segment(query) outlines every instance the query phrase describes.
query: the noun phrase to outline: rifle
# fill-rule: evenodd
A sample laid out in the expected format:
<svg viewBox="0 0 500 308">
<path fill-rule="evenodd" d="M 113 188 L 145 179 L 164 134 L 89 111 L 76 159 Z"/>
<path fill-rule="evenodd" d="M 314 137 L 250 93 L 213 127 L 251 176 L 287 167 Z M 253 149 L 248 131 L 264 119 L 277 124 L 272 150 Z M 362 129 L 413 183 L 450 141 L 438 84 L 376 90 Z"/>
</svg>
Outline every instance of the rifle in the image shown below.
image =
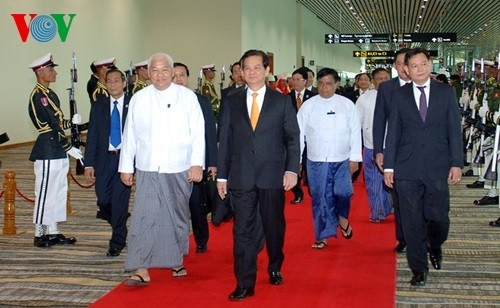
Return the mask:
<svg viewBox="0 0 500 308">
<path fill-rule="evenodd" d="M 225 75 L 225 65 L 222 65 L 221 74 L 220 91 L 222 97 L 222 91 L 224 87 Z"/>
<path fill-rule="evenodd" d="M 197 88 L 195 92 L 199 93 L 200 94 L 202 93 L 201 89 L 202 85 L 203 73 L 203 69 L 200 69 L 199 75 L 197 81 Z"/>
<path fill-rule="evenodd" d="M 72 66 L 70 69 L 70 73 L 71 87 L 67 89 L 69 92 L 70 116 L 71 120 L 76 113 L 77 115 L 77 104 L 74 96 L 75 90 L 75 84 L 78 79 L 77 75 L 76 60 L 76 56 L 73 51 L 72 58 Z M 88 123 L 80 125 L 76 124 L 71 124 L 71 142 L 73 147 L 78 148 L 85 145 L 80 138 L 81 131 L 86 130 L 88 125 Z M 76 174 L 79 175 L 84 174 L 85 169 L 83 164 L 81 160 L 77 160 L 76 165 Z"/>
<path fill-rule="evenodd" d="M 130 61 L 129 68 L 128 72 L 126 76 L 126 94 L 129 98 L 130 96 L 131 88 L 129 83 L 130 79 L 134 74 L 134 69 L 132 61 Z"/>
</svg>

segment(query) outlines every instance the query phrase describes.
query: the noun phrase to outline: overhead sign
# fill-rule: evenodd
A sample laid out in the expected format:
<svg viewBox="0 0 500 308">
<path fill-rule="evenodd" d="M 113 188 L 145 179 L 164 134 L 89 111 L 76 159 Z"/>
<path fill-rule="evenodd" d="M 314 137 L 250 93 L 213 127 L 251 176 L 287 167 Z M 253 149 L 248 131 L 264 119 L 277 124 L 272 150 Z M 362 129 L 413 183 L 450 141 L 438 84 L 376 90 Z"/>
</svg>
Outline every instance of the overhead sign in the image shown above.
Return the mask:
<svg viewBox="0 0 500 308">
<path fill-rule="evenodd" d="M 394 55 L 394 51 L 368 51 L 360 50 L 358 51 L 353 51 L 353 57 L 393 57 Z"/>
<path fill-rule="evenodd" d="M 395 51 L 391 50 L 387 51 L 369 51 L 360 50 L 356 51 L 353 51 L 353 57 L 358 58 L 358 57 L 363 58 L 379 57 L 381 58 L 385 57 L 386 58 L 393 58 L 395 54 Z M 438 51 L 436 50 L 428 50 L 430 56 L 433 57 L 437 57 L 438 55 Z"/>
<path fill-rule="evenodd" d="M 360 44 L 383 43 L 400 43 L 423 42 L 437 43 L 446 42 L 457 42 L 457 33 L 403 33 L 381 34 L 338 34 L 332 33 L 330 34 L 325 34 L 325 44 Z"/>
<path fill-rule="evenodd" d="M 390 43 L 391 39 L 389 34 L 325 34 L 325 44 L 355 44 L 360 43 L 358 44 L 373 43 Z"/>
<path fill-rule="evenodd" d="M 457 33 L 393 33 L 391 36 L 392 42 L 397 43 L 425 42 L 433 43 L 450 42 L 457 42 Z"/>
<path fill-rule="evenodd" d="M 366 59 L 365 62 L 366 65 L 385 64 L 393 64 L 393 59 Z"/>
</svg>

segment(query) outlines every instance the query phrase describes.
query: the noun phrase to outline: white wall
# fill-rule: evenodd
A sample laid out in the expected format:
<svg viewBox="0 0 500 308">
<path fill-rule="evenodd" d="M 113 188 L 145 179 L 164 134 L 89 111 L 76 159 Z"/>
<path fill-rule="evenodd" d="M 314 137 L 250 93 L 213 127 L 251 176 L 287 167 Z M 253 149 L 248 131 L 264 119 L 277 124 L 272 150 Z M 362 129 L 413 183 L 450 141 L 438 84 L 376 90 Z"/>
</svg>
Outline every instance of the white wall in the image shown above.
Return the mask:
<svg viewBox="0 0 500 308">
<path fill-rule="evenodd" d="M 28 116 L 28 104 L 29 96 L 36 82 L 34 73 L 26 67 L 35 60 L 49 52 L 53 52 L 54 60 L 59 66 L 55 69 L 58 73 L 57 81 L 49 86 L 58 94 L 65 117 L 69 119 L 69 109 L 67 89 L 70 85 L 70 70 L 72 52 L 76 52 L 79 81 L 76 85 L 76 96 L 79 112 L 86 121 L 91 107 L 86 90 L 86 84 L 91 74 L 89 66 L 92 61 L 113 56 L 117 58 L 117 66 L 125 70 L 130 61 L 144 60 L 142 30 L 138 25 L 142 24 L 141 1 L 127 0 L 53 0 L 49 1 L 29 0 L 3 0 L 0 9 L 0 23 L 2 46 L 0 50 L 0 59 L 2 59 L 2 73 L 0 77 L 2 96 L 0 100 L 0 133 L 7 130 L 12 144 L 35 140 L 37 133 Z M 76 14 L 65 42 L 61 42 L 58 34 L 51 41 L 43 43 L 36 40 L 30 35 L 25 43 L 22 42 L 11 13 L 35 13 L 39 15 L 47 15 L 55 13 L 67 14 L 72 13 Z"/>
<path fill-rule="evenodd" d="M 316 72 L 316 67 L 330 67 L 340 72 L 351 72 L 355 74 L 359 73 L 362 63 L 360 58 L 352 58 L 352 51 L 360 49 L 357 46 L 349 44 L 324 44 L 325 34 L 334 33 L 334 31 L 305 7 L 300 8 L 302 15 L 301 20 L 303 20 L 302 27 L 302 41 L 301 50 L 305 60 L 305 66 L 307 66 Z M 315 64 L 313 67 L 309 65 L 309 60 L 314 60 Z M 345 74 L 341 74 L 343 85 Z"/>
<path fill-rule="evenodd" d="M 181 0 L 52 0 L 48 1 L 32 0 L 3 0 L 0 9 L 0 23 L 2 47 L 0 51 L 3 72 L 0 76 L 2 96 L 0 100 L 0 133 L 7 131 L 11 139 L 10 144 L 35 140 L 37 134 L 28 116 L 28 99 L 36 81 L 33 72 L 27 68 L 31 62 L 49 52 L 53 53 L 55 62 L 59 64 L 57 81 L 50 86 L 59 96 L 64 114 L 69 118 L 68 95 L 66 89 L 70 86 L 69 73 L 72 52 L 76 52 L 79 80 L 76 86 L 76 97 L 80 114 L 87 121 L 90 105 L 86 91 L 86 83 L 91 74 L 89 66 L 92 61 L 116 56 L 118 67 L 123 70 L 127 69 L 131 61 L 135 63 L 146 59 L 152 54 L 159 51 L 169 53 L 175 61 L 184 62 L 191 70 L 190 87 L 195 88 L 200 66 L 214 62 L 217 68 L 216 83 L 220 80 L 221 65 L 226 65 L 226 79 L 224 86 L 229 84 L 229 66 L 240 58 L 243 52 L 249 49 L 259 49 L 274 53 L 274 74 L 291 73 L 300 63 L 300 58 L 303 54 L 307 64 L 312 58 L 317 66 L 330 66 L 341 71 L 359 71 L 359 65 L 352 57 L 352 45 L 324 45 L 324 34 L 333 31 L 295 0 Z M 38 42 L 30 35 L 26 43 L 22 43 L 12 16 L 13 13 L 35 13 L 39 15 L 60 14 L 76 14 L 65 42 L 61 42 L 58 35 L 47 43 Z"/>
<path fill-rule="evenodd" d="M 271 1 L 265 0 L 242 0 L 243 14 L 241 19 L 242 27 L 242 47 L 243 51 L 251 49 L 259 49 L 268 52 L 274 53 L 274 74 L 291 73 L 296 67 L 296 5 L 294 0 L 275 0 Z"/>
<path fill-rule="evenodd" d="M 144 5 L 146 16 L 142 35 L 145 40 L 145 50 L 150 54 L 157 52 L 165 52 L 171 55 L 174 61 L 186 64 L 190 70 L 189 86 L 194 89 L 197 84 L 197 79 L 201 66 L 214 63 L 217 69 L 215 81 L 216 91 L 220 94 L 219 87 L 221 66 L 226 65 L 226 76 L 224 87 L 228 86 L 230 73 L 229 66 L 241 58 L 241 0 L 213 0 L 209 1 L 193 0 L 176 1 L 172 0 L 146 0 L 147 5 Z"/>
</svg>

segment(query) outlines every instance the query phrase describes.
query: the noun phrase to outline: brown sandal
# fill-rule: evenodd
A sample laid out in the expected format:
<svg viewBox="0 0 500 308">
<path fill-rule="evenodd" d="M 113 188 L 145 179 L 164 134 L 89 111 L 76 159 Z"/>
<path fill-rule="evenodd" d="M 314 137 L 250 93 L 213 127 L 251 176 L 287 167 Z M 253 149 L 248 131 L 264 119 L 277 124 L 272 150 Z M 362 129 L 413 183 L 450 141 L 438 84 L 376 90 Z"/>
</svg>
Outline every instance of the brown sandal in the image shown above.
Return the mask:
<svg viewBox="0 0 500 308">
<path fill-rule="evenodd" d="M 132 275 L 126 279 L 125 278 L 124 284 L 127 286 L 147 286 L 149 283 L 149 281 L 146 281 L 141 275 L 137 274 L 134 274 Z M 137 277 L 140 279 L 135 279 L 132 277 Z"/>
<path fill-rule="evenodd" d="M 187 272 L 185 268 L 182 265 L 182 267 L 175 269 L 177 268 L 172 268 L 172 274 L 174 278 L 180 278 L 185 277 L 187 276 Z"/>
<path fill-rule="evenodd" d="M 322 249 L 326 247 L 327 243 L 323 241 L 319 241 L 315 242 L 315 243 L 311 245 L 311 248 L 316 249 Z"/>
</svg>

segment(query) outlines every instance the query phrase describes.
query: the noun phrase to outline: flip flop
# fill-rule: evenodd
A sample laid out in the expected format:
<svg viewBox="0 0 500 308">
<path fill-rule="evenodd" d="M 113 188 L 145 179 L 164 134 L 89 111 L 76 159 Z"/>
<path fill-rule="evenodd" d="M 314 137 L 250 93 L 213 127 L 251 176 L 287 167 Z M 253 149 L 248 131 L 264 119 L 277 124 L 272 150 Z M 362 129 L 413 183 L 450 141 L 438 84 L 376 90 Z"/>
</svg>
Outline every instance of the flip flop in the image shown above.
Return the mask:
<svg viewBox="0 0 500 308">
<path fill-rule="evenodd" d="M 327 243 L 326 243 L 322 241 L 318 241 L 320 242 L 316 242 L 310 246 L 312 247 L 310 248 L 317 249 L 322 249 L 326 247 Z"/>
<path fill-rule="evenodd" d="M 147 286 L 149 283 L 149 281 L 145 281 L 143 277 L 138 274 L 134 274 L 132 275 L 126 279 L 125 278 L 124 284 L 127 286 Z M 137 277 L 140 279 L 135 279 L 132 277 Z"/>
<path fill-rule="evenodd" d="M 185 268 L 183 267 L 177 268 L 179 269 L 172 268 L 172 274 L 174 278 L 182 278 L 187 276 L 187 272 Z"/>
<path fill-rule="evenodd" d="M 353 231 L 351 227 L 351 231 L 349 234 L 348 231 L 350 227 L 350 226 L 349 222 L 345 229 L 339 224 L 340 228 L 342 231 L 342 236 L 346 239 L 350 239 L 352 237 L 353 233 Z"/>
</svg>

